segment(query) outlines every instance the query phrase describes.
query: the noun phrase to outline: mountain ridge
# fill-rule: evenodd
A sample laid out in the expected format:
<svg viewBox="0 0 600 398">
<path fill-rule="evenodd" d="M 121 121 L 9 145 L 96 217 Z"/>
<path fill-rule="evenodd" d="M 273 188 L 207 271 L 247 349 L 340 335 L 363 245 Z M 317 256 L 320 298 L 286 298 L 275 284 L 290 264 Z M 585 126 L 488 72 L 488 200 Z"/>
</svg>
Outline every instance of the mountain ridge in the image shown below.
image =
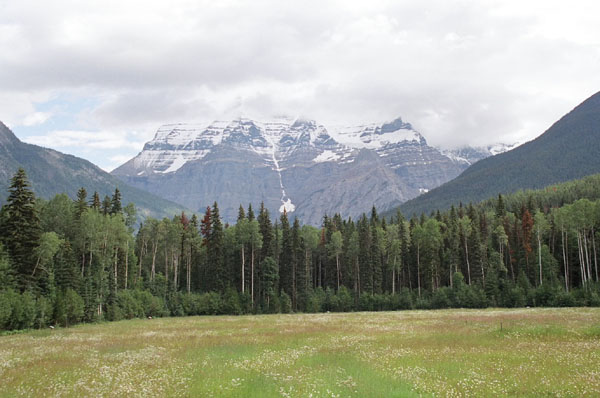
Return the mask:
<svg viewBox="0 0 600 398">
<path fill-rule="evenodd" d="M 400 210 L 406 214 L 417 214 L 438 209 L 442 210 L 455 204 L 480 201 L 492 196 L 509 193 L 522 189 L 536 189 L 553 184 L 579 178 L 600 172 L 600 91 L 581 103 L 554 123 L 542 134 L 535 139 L 506 152 L 482 160 L 472 165 L 456 178 L 425 194 L 401 205 Z"/>
<path fill-rule="evenodd" d="M 0 121 L 0 191 L 5 193 L 0 196 L 0 202 L 4 202 L 8 194 L 7 189 L 10 184 L 10 180 L 19 167 L 23 167 L 26 171 L 33 190 L 38 196 L 48 199 L 57 194 L 64 193 L 74 198 L 79 188 L 84 187 L 88 192 L 89 200 L 95 190 L 102 196 L 114 194 L 115 187 L 120 189 L 124 203 L 133 202 L 138 209 L 139 215 L 143 218 L 149 216 L 159 217 L 175 214 L 185 210 L 185 207 L 127 185 L 122 181 L 106 172 L 87 160 L 46 148 L 20 141 L 8 127 Z"/>
<path fill-rule="evenodd" d="M 465 162 L 453 160 L 428 144 L 425 138 L 399 117 L 390 122 L 347 127 L 327 127 L 309 119 L 278 119 L 267 121 L 258 121 L 246 118 L 200 124 L 177 123 L 161 126 L 137 156 L 115 169 L 112 173 L 127 183 L 199 211 L 216 200 L 226 221 L 234 221 L 240 204 L 264 202 L 267 208 L 274 213 L 285 210 L 293 212 L 305 223 L 320 224 L 322 215 L 339 212 L 344 216 L 356 216 L 375 205 L 384 209 L 410 199 L 455 177 L 469 165 Z"/>
</svg>

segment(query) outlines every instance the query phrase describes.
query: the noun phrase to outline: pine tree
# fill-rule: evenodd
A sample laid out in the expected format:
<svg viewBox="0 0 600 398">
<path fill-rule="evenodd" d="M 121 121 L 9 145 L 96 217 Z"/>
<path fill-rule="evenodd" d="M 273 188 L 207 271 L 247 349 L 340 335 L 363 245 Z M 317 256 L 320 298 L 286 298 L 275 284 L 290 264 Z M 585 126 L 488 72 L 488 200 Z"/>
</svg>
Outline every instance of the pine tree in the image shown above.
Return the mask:
<svg viewBox="0 0 600 398">
<path fill-rule="evenodd" d="M 263 241 L 260 257 L 261 261 L 265 258 L 274 256 L 273 247 L 272 245 L 274 236 L 273 233 L 273 227 L 270 218 L 269 211 L 265 207 L 263 201 L 261 203 L 258 220 Z"/>
<path fill-rule="evenodd" d="M 359 267 L 359 294 L 365 293 L 372 294 L 373 292 L 373 271 L 371 261 L 371 233 L 368 220 L 364 214 L 358 222 L 359 253 L 358 257 Z"/>
<path fill-rule="evenodd" d="M 281 249 L 279 267 L 280 289 L 292 298 L 293 295 L 293 276 L 294 278 L 292 259 L 292 243 L 290 226 L 286 211 L 284 211 L 280 218 L 281 224 Z"/>
<path fill-rule="evenodd" d="M 112 205 L 111 200 L 111 198 L 107 195 L 106 194 L 102 203 L 102 214 L 105 215 L 109 215 L 111 212 Z"/>
<path fill-rule="evenodd" d="M 97 191 L 95 191 L 92 198 L 90 205 L 90 207 L 98 211 L 100 211 L 102 205 L 100 199 L 100 197 Z"/>
<path fill-rule="evenodd" d="M 87 210 L 88 206 L 87 205 L 87 191 L 82 187 L 78 190 L 77 194 L 77 198 L 75 202 L 75 216 L 77 220 L 80 218 L 82 213 Z"/>
<path fill-rule="evenodd" d="M 503 218 L 506 214 L 506 212 L 503 198 L 501 194 L 499 194 L 496 206 L 496 217 L 499 218 Z"/>
<path fill-rule="evenodd" d="M 11 184 L 9 188 L 9 196 L 6 204 L 2 209 L 2 217 L 1 234 L 3 243 L 16 266 L 19 286 L 23 290 L 29 287 L 35 287 L 33 273 L 35 265 L 34 250 L 38 245 L 41 234 L 40 221 L 35 201 L 35 195 L 31 189 L 24 169 L 20 168 L 11 180 Z"/>
<path fill-rule="evenodd" d="M 55 266 L 55 280 L 57 288 L 62 289 L 72 289 L 79 292 L 81 288 L 81 275 L 79 271 L 77 261 L 74 253 L 68 240 L 63 242 L 56 255 Z"/>
<path fill-rule="evenodd" d="M 122 214 L 121 194 L 118 188 L 116 188 L 111 200 L 111 207 L 110 214 Z"/>
<path fill-rule="evenodd" d="M 222 221 L 221 221 L 217 202 L 214 202 L 210 215 L 211 226 L 207 249 L 208 271 L 207 276 L 209 289 L 220 293 L 224 292 L 225 288 L 230 285 L 225 267 L 224 258 L 224 234 Z"/>
</svg>

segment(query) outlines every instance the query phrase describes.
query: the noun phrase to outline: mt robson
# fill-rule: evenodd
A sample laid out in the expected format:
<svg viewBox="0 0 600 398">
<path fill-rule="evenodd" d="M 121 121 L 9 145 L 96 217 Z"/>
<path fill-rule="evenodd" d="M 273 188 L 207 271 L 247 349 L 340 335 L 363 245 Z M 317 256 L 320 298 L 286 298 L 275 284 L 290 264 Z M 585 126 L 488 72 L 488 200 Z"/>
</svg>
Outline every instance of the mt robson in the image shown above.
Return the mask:
<svg viewBox="0 0 600 398">
<path fill-rule="evenodd" d="M 240 204 L 245 207 L 250 203 L 256 207 L 262 202 L 273 213 L 286 211 L 295 215 L 304 223 L 318 225 L 325 214 L 331 215 L 338 212 L 344 217 L 355 217 L 375 206 L 382 211 L 411 199 L 456 177 L 473 162 L 508 149 L 502 145 L 479 148 L 464 148 L 453 151 L 441 151 L 428 145 L 424 137 L 399 118 L 390 123 L 344 128 L 327 128 L 312 120 L 294 119 L 281 119 L 264 122 L 241 118 L 231 121 L 219 121 L 203 124 L 171 124 L 160 127 L 152 141 L 148 142 L 137 156 L 111 172 L 126 183 L 178 203 L 200 213 L 216 200 L 224 220 L 230 222 L 236 219 Z"/>
</svg>

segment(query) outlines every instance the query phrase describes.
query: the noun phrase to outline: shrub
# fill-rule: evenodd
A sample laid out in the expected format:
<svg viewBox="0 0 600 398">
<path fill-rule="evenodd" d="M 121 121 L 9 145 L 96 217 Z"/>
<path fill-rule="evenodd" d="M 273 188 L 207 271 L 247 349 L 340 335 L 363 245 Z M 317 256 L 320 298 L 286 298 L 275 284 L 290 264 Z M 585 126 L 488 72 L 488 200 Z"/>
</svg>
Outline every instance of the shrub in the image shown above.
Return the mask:
<svg viewBox="0 0 600 398">
<path fill-rule="evenodd" d="M 292 311 L 292 303 L 290 297 L 287 293 L 283 292 L 281 292 L 280 299 L 280 305 L 281 313 L 291 313 Z"/>
</svg>

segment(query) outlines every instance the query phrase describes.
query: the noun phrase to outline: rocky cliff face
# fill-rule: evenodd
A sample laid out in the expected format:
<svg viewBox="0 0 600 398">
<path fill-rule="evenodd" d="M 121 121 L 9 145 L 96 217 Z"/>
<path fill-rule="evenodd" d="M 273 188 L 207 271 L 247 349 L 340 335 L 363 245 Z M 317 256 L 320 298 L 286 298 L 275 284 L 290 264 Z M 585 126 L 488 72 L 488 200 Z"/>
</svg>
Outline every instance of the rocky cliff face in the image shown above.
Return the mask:
<svg viewBox="0 0 600 398">
<path fill-rule="evenodd" d="M 182 124 L 166 125 L 159 128 L 154 139 L 146 144 L 140 154 L 115 170 L 113 174 L 128 183 L 201 212 L 214 201 L 218 201 L 223 219 L 234 222 L 240 204 L 258 206 L 262 200 L 273 215 L 285 210 L 306 223 L 319 224 L 323 215 L 339 212 L 344 216 L 356 216 L 374 206 L 384 210 L 414 197 L 455 177 L 469 165 L 443 154 L 437 149 L 427 145 L 426 139 L 400 118 L 390 123 L 345 128 L 341 127 L 328 128 L 311 120 L 289 119 L 261 122 L 248 119 L 238 119 L 232 121 L 197 124 Z"/>
</svg>

